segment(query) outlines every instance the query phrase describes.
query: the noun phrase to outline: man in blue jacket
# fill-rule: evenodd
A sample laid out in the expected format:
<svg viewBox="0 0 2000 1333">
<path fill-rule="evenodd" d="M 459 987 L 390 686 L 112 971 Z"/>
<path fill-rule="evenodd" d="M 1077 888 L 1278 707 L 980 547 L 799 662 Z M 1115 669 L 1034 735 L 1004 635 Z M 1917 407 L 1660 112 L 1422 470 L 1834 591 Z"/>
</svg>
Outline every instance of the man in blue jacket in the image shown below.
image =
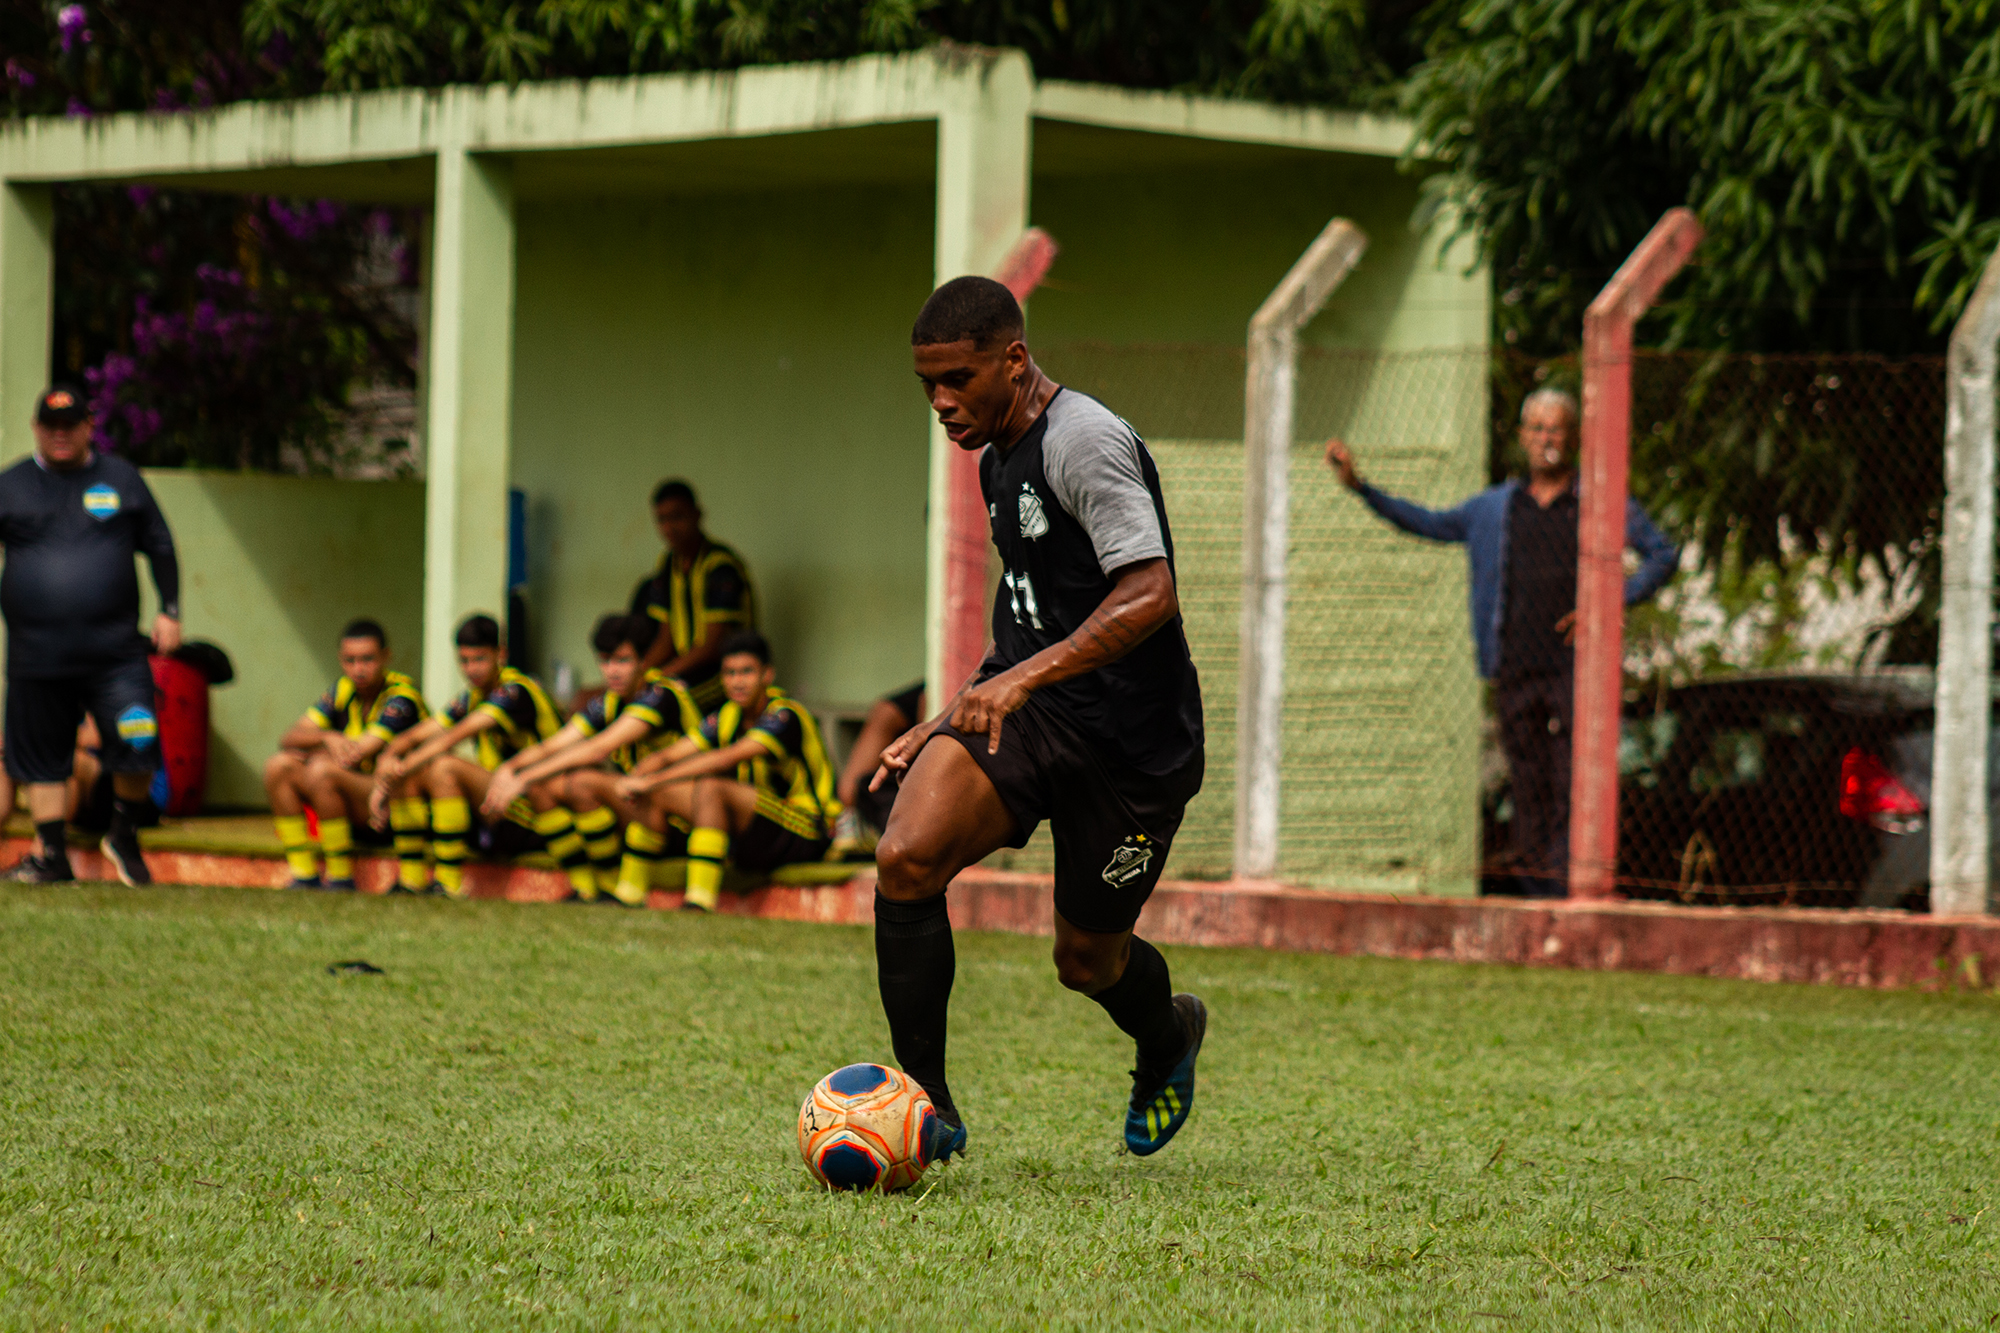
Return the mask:
<svg viewBox="0 0 2000 1333">
<path fill-rule="evenodd" d="M 1528 480 L 1509 479 L 1446 511 L 1431 511 L 1366 484 L 1343 441 L 1330 440 L 1325 455 L 1345 486 L 1391 524 L 1418 537 L 1468 546 L 1471 615 L 1480 677 L 1493 682 L 1501 737 L 1511 776 L 1514 840 L 1523 893 L 1558 898 L 1567 892 L 1579 512 L 1577 466 L 1580 413 L 1573 395 L 1546 387 L 1529 394 L 1522 407 L 1519 439 L 1530 463 Z M 1625 581 L 1626 606 L 1649 598 L 1672 576 L 1679 554 L 1635 501 L 1627 499 L 1626 543 L 1640 555 L 1639 569 Z"/>
</svg>

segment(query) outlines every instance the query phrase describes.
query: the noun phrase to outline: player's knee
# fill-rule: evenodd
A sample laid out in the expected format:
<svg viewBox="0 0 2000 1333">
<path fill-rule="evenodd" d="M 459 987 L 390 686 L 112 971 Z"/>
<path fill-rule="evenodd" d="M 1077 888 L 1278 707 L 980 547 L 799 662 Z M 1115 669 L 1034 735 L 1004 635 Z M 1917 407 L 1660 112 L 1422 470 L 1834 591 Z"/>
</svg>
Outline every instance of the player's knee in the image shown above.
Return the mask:
<svg viewBox="0 0 2000 1333">
<path fill-rule="evenodd" d="M 905 839 L 892 833 L 884 837 L 876 849 L 878 889 L 884 896 L 896 901 L 914 901 L 932 896 L 940 889 L 943 866 L 940 858 L 926 854 Z"/>
<path fill-rule="evenodd" d="M 1053 958 L 1060 984 L 1069 989 L 1086 995 L 1095 994 L 1107 987 L 1112 979 L 1109 975 L 1109 959 L 1101 956 L 1100 951 L 1079 947 L 1066 941 L 1058 941 L 1053 950 Z"/>
<path fill-rule="evenodd" d="M 268 760 L 263 770 L 263 780 L 267 791 L 274 791 L 284 787 L 294 785 L 303 771 L 303 765 L 297 755 L 289 751 L 280 751 Z"/>
</svg>

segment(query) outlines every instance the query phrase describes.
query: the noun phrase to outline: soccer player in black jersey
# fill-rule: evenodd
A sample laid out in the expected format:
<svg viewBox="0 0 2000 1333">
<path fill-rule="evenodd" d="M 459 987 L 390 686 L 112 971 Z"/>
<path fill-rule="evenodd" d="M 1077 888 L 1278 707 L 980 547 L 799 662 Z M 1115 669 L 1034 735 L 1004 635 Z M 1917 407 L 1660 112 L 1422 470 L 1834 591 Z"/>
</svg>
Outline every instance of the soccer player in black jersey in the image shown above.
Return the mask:
<svg viewBox="0 0 2000 1333">
<path fill-rule="evenodd" d="M 1157 470 L 1140 437 L 1101 403 L 1051 382 L 1028 354 L 1021 309 L 1006 288 L 990 279 L 965 276 L 941 286 L 922 307 L 912 333 L 915 368 L 934 412 L 955 446 L 981 452 L 981 484 L 1004 571 L 992 614 L 993 645 L 979 670 L 936 716 L 891 744 L 872 783 L 898 779 L 902 785 L 877 851 L 876 943 L 880 989 L 898 1060 L 927 1091 L 946 1125 L 932 1159 L 963 1150 L 965 1131 L 945 1078 L 946 1011 L 956 965 L 945 893 L 954 875 L 1004 846 L 1022 847 L 1042 819 L 1051 822 L 1055 857 L 1055 965 L 1061 984 L 1093 998 L 1137 1045 L 1124 1138 L 1130 1152 L 1150 1155 L 1174 1137 L 1191 1110 L 1207 1012 L 1198 997 L 1173 994 L 1165 959 L 1132 931 L 1204 770 L 1201 695 L 1179 616 L 1171 536 Z"/>
<path fill-rule="evenodd" d="M 407 675 L 389 669 L 390 652 L 380 623 L 362 617 L 344 627 L 337 645 L 341 676 L 281 738 L 279 752 L 265 765 L 264 780 L 277 832 L 291 870 L 291 888 L 353 891 L 354 816 L 366 820 L 377 781 L 377 764 L 414 744 L 427 714 L 426 704 Z M 413 782 L 394 784 L 391 822 L 400 863 L 399 888 L 412 893 L 425 888 L 423 796 Z M 304 813 L 311 807 L 319 826 L 316 839 L 309 829 Z"/>
<path fill-rule="evenodd" d="M 453 898 L 464 896 L 463 875 L 473 829 L 470 809 L 486 795 L 492 773 L 511 755 L 555 734 L 561 724 L 554 706 L 538 680 L 507 665 L 498 624 L 491 616 L 473 615 L 459 626 L 455 638 L 459 666 L 468 686 L 438 717 L 424 723 L 420 743 L 406 754 L 389 756 L 378 764 L 373 808 L 379 821 L 395 787 L 414 776 L 429 797 L 433 854 L 438 887 Z M 544 847 L 575 883 L 590 870 L 588 855 L 570 814 L 545 793 L 532 793 L 482 829 L 486 851 L 501 859 Z M 474 741 L 478 762 L 473 764 L 449 753 L 461 742 Z"/>
<path fill-rule="evenodd" d="M 652 863 L 662 856 L 684 854 L 686 829 L 671 828 L 654 857 L 650 844 L 624 858 L 642 862 L 621 873 L 619 823 L 633 821 L 637 812 L 616 790 L 617 780 L 647 756 L 667 748 L 698 729 L 702 719 L 691 697 L 679 680 L 641 669 L 641 655 L 654 640 L 654 621 L 645 615 L 611 616 L 601 618 L 592 636 L 607 688 L 580 708 L 554 736 L 514 755 L 495 771 L 480 809 L 485 818 L 498 820 L 513 801 L 537 787 L 571 813 L 592 861 L 596 883 L 591 891 L 577 884 L 576 900 L 595 901 L 605 893 L 630 906 L 645 906 Z"/>
</svg>

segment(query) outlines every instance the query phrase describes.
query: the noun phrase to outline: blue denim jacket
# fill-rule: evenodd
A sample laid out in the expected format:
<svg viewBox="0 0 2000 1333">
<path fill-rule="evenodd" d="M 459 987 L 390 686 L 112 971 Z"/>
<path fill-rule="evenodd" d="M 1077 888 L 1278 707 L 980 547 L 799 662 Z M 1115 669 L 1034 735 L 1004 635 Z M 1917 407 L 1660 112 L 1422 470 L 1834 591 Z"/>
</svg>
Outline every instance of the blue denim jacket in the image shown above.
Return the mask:
<svg viewBox="0 0 2000 1333">
<path fill-rule="evenodd" d="M 1433 511 L 1363 484 L 1358 495 L 1381 517 L 1406 532 L 1435 541 L 1466 544 L 1470 569 L 1470 604 L 1480 676 L 1489 680 L 1498 673 L 1507 555 L 1507 520 L 1511 499 L 1522 483 L 1512 479 L 1477 494 L 1449 510 Z M 1654 525 L 1637 501 L 1627 498 L 1626 541 L 1642 557 L 1639 569 L 1625 581 L 1624 605 L 1644 601 L 1668 581 L 1678 565 L 1678 550 Z"/>
</svg>

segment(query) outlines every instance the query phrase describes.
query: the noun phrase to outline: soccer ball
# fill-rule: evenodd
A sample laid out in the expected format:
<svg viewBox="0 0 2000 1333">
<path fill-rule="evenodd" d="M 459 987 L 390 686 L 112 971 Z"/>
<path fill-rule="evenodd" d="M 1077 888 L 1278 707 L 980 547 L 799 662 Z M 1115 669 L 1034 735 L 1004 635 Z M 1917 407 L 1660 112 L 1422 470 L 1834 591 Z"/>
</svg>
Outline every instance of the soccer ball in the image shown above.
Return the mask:
<svg viewBox="0 0 2000 1333">
<path fill-rule="evenodd" d="M 893 1069 L 869 1062 L 839 1068 L 820 1081 L 805 1099 L 798 1121 L 798 1146 L 808 1170 L 820 1182 L 834 1189 L 895 1191 L 905 1188 L 921 1176 L 929 1164 L 927 1147 L 936 1114 L 929 1096 L 914 1080 Z"/>
</svg>

